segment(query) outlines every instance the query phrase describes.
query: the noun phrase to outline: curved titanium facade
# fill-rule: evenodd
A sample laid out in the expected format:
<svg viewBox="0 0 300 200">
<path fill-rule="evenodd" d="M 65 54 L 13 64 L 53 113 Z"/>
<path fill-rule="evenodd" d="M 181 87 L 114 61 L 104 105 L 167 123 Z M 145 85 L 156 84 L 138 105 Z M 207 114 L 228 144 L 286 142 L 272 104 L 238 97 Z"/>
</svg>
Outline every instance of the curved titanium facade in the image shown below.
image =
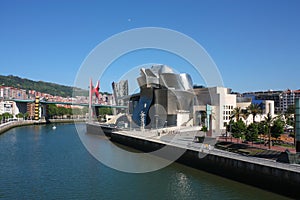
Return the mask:
<svg viewBox="0 0 300 200">
<path fill-rule="evenodd" d="M 163 65 L 156 65 L 148 69 L 142 68 L 140 76 L 137 79 L 140 89 L 140 97 L 137 101 L 139 102 L 132 102 L 131 105 L 136 105 L 133 109 L 132 118 L 135 123 L 139 126 L 141 125 L 141 114 L 142 112 L 146 114 L 146 125 L 150 126 L 150 128 L 157 127 L 158 124 L 163 125 L 178 125 L 177 119 L 178 113 L 182 112 L 186 113 L 190 113 L 190 116 L 192 116 L 192 112 L 194 101 L 193 84 L 191 78 L 188 74 L 176 74 L 173 69 L 167 66 Z M 155 105 L 161 105 L 159 106 L 153 106 Z M 152 109 L 151 113 L 149 111 Z"/>
</svg>

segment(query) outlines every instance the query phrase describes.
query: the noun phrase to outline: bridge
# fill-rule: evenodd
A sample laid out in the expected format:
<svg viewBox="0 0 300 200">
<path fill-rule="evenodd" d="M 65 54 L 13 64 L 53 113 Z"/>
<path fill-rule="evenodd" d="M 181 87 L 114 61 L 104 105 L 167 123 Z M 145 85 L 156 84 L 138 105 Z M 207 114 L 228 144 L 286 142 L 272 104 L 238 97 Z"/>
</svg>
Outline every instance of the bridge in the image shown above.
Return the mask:
<svg viewBox="0 0 300 200">
<path fill-rule="evenodd" d="M 41 118 L 43 116 L 47 118 L 48 117 L 47 106 L 51 104 L 66 105 L 71 105 L 88 107 L 89 105 L 88 103 L 84 103 L 64 102 L 59 102 L 47 101 L 42 99 L 37 102 L 36 100 L 28 99 L 10 99 L 10 101 L 14 101 L 16 104 L 20 112 L 23 113 L 27 112 L 27 107 L 28 103 L 36 104 L 35 105 L 35 111 L 34 118 L 37 120 Z M 102 107 L 121 109 L 126 109 L 129 107 L 125 106 L 112 105 L 96 104 L 92 104 L 90 110 L 95 110 L 90 112 L 95 112 L 96 116 L 98 116 L 98 114 L 99 110 L 95 108 L 104 108 Z"/>
<path fill-rule="evenodd" d="M 51 104 L 68 105 L 85 106 L 89 106 L 88 103 L 82 103 L 66 102 L 54 102 L 50 101 L 40 100 L 39 103 L 44 104 Z M 97 104 L 92 104 L 92 107 L 102 107 L 119 108 L 129 108 L 126 106 L 111 105 Z M 25 99 L 11 99 L 11 101 L 13 101 L 17 103 L 34 103 L 35 101 L 36 100 L 29 99 L 23 100 Z"/>
</svg>

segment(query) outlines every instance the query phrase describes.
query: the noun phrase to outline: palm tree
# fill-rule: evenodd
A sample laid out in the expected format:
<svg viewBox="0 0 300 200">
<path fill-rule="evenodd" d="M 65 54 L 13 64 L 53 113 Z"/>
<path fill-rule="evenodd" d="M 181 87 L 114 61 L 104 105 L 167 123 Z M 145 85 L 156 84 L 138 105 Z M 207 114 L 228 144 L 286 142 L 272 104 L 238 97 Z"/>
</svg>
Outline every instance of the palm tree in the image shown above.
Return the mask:
<svg viewBox="0 0 300 200">
<path fill-rule="evenodd" d="M 253 122 L 254 124 L 255 120 L 256 115 L 261 114 L 261 112 L 262 112 L 260 107 L 259 104 L 250 104 L 248 107 L 249 113 L 252 114 L 253 118 Z"/>
<path fill-rule="evenodd" d="M 243 114 L 242 109 L 239 107 L 238 107 L 234 108 L 234 110 L 232 112 L 231 119 L 235 119 L 234 118 L 238 121 Z"/>
<path fill-rule="evenodd" d="M 248 110 L 243 110 L 243 115 L 241 116 L 245 119 L 243 120 L 247 120 L 247 118 L 248 118 L 250 114 Z"/>
<path fill-rule="evenodd" d="M 270 150 L 271 148 L 271 127 L 273 122 L 275 118 L 273 118 L 273 116 L 269 113 L 268 112 L 267 116 L 264 117 L 264 120 L 266 125 L 268 129 L 268 136 L 269 143 L 268 145 Z"/>
</svg>

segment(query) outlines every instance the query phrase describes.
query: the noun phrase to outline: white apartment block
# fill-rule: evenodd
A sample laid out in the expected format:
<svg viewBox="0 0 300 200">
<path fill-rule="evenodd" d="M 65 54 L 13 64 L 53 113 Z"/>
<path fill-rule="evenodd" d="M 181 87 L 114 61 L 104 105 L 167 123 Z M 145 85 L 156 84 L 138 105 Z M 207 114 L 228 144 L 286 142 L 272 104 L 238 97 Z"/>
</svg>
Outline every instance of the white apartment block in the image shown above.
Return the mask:
<svg viewBox="0 0 300 200">
<path fill-rule="evenodd" d="M 283 92 L 279 95 L 280 109 L 281 113 L 282 113 L 286 112 L 289 106 L 293 106 L 295 104 L 295 100 L 296 98 L 300 98 L 300 90 L 287 90 Z"/>
<path fill-rule="evenodd" d="M 18 114 L 19 112 L 19 110 L 14 101 L 0 101 L 0 114 L 7 113 L 14 115 Z"/>
</svg>

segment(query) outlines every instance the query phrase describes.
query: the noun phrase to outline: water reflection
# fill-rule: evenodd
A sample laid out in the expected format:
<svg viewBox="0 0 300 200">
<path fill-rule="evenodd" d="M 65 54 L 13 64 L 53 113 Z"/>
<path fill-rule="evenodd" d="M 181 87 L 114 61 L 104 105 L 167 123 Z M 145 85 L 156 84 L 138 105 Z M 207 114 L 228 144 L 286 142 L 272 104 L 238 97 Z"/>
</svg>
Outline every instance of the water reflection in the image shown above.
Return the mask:
<svg viewBox="0 0 300 200">
<path fill-rule="evenodd" d="M 24 127 L 13 129 L 0 136 L 0 198 L 7 199 L 146 199 L 251 199 L 287 199 L 281 196 L 200 171 L 175 163 L 165 168 L 151 173 L 137 174 L 125 173 L 114 170 L 102 164 L 95 159 L 86 151 L 79 138 L 73 125 L 57 125 L 57 129 L 51 132 L 51 127 L 47 126 L 41 126 L 39 136 L 39 143 L 35 141 L 36 134 L 33 126 Z M 96 149 L 103 151 L 103 154 L 114 155 L 114 151 L 104 138 L 95 140 L 101 144 L 94 144 Z M 145 165 L 149 162 L 141 163 L 137 163 L 133 161 L 133 165 Z M 123 163 L 124 158 L 118 161 Z M 91 140 L 96 137 L 90 137 Z"/>
</svg>

